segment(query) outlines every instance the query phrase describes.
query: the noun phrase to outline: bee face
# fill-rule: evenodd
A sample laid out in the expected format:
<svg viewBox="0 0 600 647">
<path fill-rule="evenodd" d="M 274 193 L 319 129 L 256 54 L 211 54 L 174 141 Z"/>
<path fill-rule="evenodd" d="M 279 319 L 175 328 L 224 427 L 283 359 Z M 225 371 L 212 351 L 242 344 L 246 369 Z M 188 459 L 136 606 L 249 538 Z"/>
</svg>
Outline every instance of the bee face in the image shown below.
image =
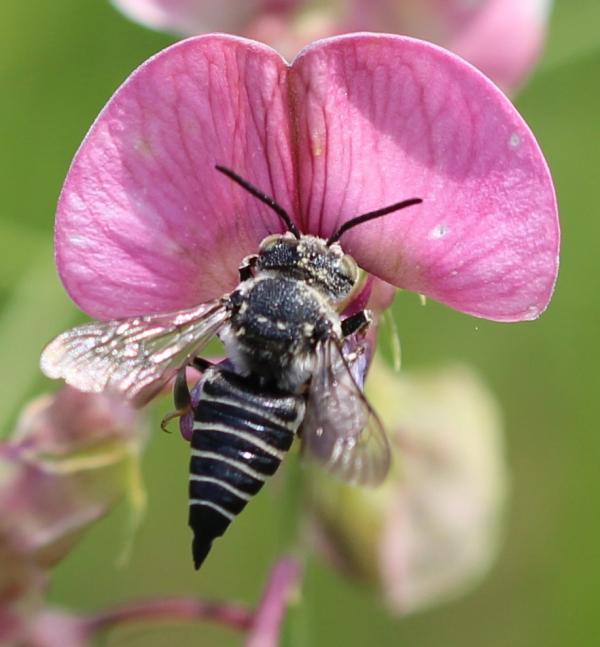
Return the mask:
<svg viewBox="0 0 600 647">
<path fill-rule="evenodd" d="M 298 238 L 288 232 L 282 235 L 271 235 L 263 240 L 259 249 L 258 269 L 276 271 L 283 275 L 298 279 L 319 290 L 334 302 L 340 302 L 348 296 L 358 281 L 358 268 L 353 258 L 345 253 L 337 242 L 328 246 L 326 241 L 314 236 L 304 235 Z"/>
</svg>

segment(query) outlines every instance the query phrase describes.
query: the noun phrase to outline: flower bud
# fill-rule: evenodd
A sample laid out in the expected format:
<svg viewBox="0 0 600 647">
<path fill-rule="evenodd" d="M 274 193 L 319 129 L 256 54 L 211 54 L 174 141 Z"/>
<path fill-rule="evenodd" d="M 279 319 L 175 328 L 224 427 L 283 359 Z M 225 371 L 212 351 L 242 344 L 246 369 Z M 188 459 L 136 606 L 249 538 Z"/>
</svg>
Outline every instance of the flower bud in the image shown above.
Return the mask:
<svg viewBox="0 0 600 647">
<path fill-rule="evenodd" d="M 463 367 L 448 368 L 434 372 L 397 376 L 376 360 L 371 370 L 366 391 L 388 430 L 394 460 L 391 474 L 381 487 L 374 489 L 350 487 L 316 472 L 308 479 L 311 526 L 316 546 L 334 565 L 353 577 L 376 584 L 392 612 L 402 614 L 422 609 L 459 593 L 484 574 L 496 554 L 506 493 L 506 472 L 498 410 L 493 398 L 472 371 Z"/>
<path fill-rule="evenodd" d="M 8 612 L 10 602 L 17 604 L 28 593 L 41 590 L 44 584 L 44 572 L 64 557 L 86 528 L 110 510 L 134 484 L 138 485 L 137 458 L 143 441 L 138 414 L 124 402 L 103 394 L 85 394 L 66 386 L 53 396 L 44 396 L 29 404 L 23 412 L 10 439 L 0 444 L 0 605 Z M 139 490 L 132 493 L 140 499 Z"/>
</svg>

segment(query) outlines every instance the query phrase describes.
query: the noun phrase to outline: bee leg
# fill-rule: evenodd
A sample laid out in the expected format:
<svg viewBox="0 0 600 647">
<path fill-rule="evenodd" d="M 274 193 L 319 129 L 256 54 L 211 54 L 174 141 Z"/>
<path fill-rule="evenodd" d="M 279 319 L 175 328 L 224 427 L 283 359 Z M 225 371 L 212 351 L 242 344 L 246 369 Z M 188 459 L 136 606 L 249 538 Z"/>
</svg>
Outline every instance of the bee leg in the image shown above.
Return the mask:
<svg viewBox="0 0 600 647">
<path fill-rule="evenodd" d="M 183 365 L 179 370 L 176 376 L 173 387 L 173 394 L 175 409 L 164 416 L 161 422 L 161 429 L 166 432 L 170 433 L 167 427 L 168 423 L 175 418 L 179 418 L 189 413 L 192 409 L 191 397 L 186 377 L 186 371 L 187 365 Z"/>
<path fill-rule="evenodd" d="M 213 367 L 216 364 L 205 359 L 199 357 L 195 357 L 191 360 L 190 365 L 197 370 L 202 373 L 206 371 L 209 368 Z"/>
<path fill-rule="evenodd" d="M 344 338 L 356 333 L 363 332 L 368 328 L 372 321 L 372 315 L 370 310 L 362 310 L 352 315 L 341 321 L 342 333 Z"/>
<path fill-rule="evenodd" d="M 245 281 L 253 277 L 253 271 L 255 267 L 258 260 L 258 255 L 249 255 L 244 258 L 238 270 L 239 271 L 240 281 L 241 282 Z"/>
</svg>

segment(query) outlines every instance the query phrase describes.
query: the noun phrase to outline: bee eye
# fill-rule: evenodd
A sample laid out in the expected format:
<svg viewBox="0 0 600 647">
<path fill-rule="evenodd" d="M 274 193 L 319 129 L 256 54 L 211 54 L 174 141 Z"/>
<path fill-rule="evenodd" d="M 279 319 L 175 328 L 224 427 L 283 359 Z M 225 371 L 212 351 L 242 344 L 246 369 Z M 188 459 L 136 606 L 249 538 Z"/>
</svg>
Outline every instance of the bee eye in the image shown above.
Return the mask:
<svg viewBox="0 0 600 647">
<path fill-rule="evenodd" d="M 282 236 L 279 234 L 272 234 L 263 239 L 260 245 L 259 252 L 266 252 L 272 249 L 282 240 Z"/>
<path fill-rule="evenodd" d="M 348 277 L 353 284 L 358 280 L 359 274 L 359 270 L 357 265 L 355 261 L 352 257 L 348 255 L 344 255 L 341 260 L 340 265 L 340 269 L 343 274 Z"/>
</svg>

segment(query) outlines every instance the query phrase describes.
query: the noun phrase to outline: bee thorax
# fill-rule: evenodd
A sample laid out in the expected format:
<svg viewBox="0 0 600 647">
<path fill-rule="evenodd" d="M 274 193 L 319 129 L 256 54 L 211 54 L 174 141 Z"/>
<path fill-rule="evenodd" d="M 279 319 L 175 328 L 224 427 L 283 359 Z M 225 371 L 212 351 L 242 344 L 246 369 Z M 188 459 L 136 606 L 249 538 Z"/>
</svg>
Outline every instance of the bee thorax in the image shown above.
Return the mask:
<svg viewBox="0 0 600 647">
<path fill-rule="evenodd" d="M 315 348 L 320 341 L 330 338 L 332 334 L 340 335 L 339 316 L 333 307 L 321 293 L 305 283 L 288 277 L 264 275 L 243 284 L 231 297 L 231 318 L 228 327 L 220 334 L 228 355 L 239 373 L 243 375 L 255 374 L 268 383 L 276 384 L 280 388 L 295 392 L 309 380 L 313 369 Z"/>
<path fill-rule="evenodd" d="M 340 246 L 336 244 L 329 246 L 325 240 L 314 236 L 304 235 L 297 239 L 288 235 L 268 237 L 261 245 L 257 266 L 260 271 L 269 271 L 300 280 L 316 289 L 333 301 L 338 302 L 342 300 L 350 293 L 358 278 L 358 273 L 354 261 L 345 255 Z"/>
</svg>

